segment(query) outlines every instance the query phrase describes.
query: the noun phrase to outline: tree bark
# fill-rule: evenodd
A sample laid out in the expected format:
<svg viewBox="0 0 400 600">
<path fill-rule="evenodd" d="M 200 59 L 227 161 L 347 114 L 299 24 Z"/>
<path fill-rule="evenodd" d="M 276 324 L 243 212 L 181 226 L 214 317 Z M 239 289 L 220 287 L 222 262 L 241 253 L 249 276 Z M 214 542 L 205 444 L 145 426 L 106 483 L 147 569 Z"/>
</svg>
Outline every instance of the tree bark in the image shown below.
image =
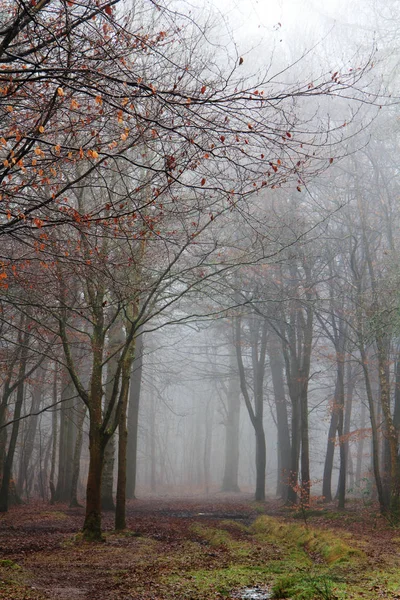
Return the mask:
<svg viewBox="0 0 400 600">
<path fill-rule="evenodd" d="M 266 319 L 260 320 L 254 316 L 250 319 L 249 328 L 253 382 L 254 407 L 253 407 L 248 390 L 246 378 L 246 374 L 243 362 L 241 336 L 241 318 L 236 316 L 235 331 L 235 342 L 241 389 L 249 416 L 255 432 L 256 454 L 255 467 L 256 465 L 256 478 L 255 501 L 265 501 L 266 453 L 265 435 L 263 423 L 263 385 L 265 369 L 265 365 L 267 341 L 267 323 Z"/>
<path fill-rule="evenodd" d="M 128 431 L 127 454 L 127 498 L 131 499 L 135 498 L 136 488 L 137 460 L 138 429 L 141 386 L 143 363 L 143 333 L 140 332 L 136 339 L 136 343 L 135 358 L 133 362 L 129 394 L 128 417 Z"/>
<path fill-rule="evenodd" d="M 348 464 L 350 464 L 349 443 L 348 437 L 350 432 L 350 424 L 351 418 L 354 383 L 353 372 L 351 363 L 348 363 L 346 380 L 347 378 L 346 393 L 344 396 L 344 413 L 343 434 L 340 433 L 341 429 L 340 422 L 338 427 L 339 436 L 342 436 L 342 440 L 340 444 L 340 463 L 338 487 L 338 508 L 342 510 L 345 508 L 346 492 L 346 478 L 348 471 Z M 352 474 L 351 479 L 354 478 Z"/>
<path fill-rule="evenodd" d="M 25 330 L 24 334 L 18 376 L 19 383 L 17 389 L 17 394 L 13 418 L 13 422 L 9 445 L 3 468 L 3 475 L 0 490 L 0 512 L 4 512 L 8 511 L 10 486 L 12 469 L 19 429 L 21 412 L 24 398 L 25 386 L 25 377 L 28 354 L 29 333 Z"/>
<path fill-rule="evenodd" d="M 55 481 L 54 483 L 56 464 L 56 460 L 58 444 L 58 421 L 57 417 L 58 413 L 56 409 L 53 407 L 52 416 L 52 434 L 51 457 L 51 463 L 49 480 L 50 496 L 50 504 L 54 505 L 55 501 Z M 56 366 L 54 370 L 53 389 L 53 401 L 54 405 L 57 401 L 58 395 L 57 387 L 58 389 L 58 376 L 57 369 Z"/>
<path fill-rule="evenodd" d="M 74 403 L 75 389 L 72 381 L 67 371 L 63 373 L 63 388 L 61 394 L 61 400 L 59 440 L 58 473 L 55 497 L 56 502 L 69 502 L 71 494 L 72 471 L 73 459 L 74 437 Z"/>
<path fill-rule="evenodd" d="M 31 416 L 29 417 L 23 447 L 21 452 L 17 488 L 18 494 L 21 496 L 25 488 L 25 494 L 28 500 L 29 499 L 30 491 L 29 464 L 33 453 L 38 421 L 38 415 L 34 414 L 38 412 L 42 399 L 42 395 L 44 379 L 44 371 L 41 370 L 38 380 L 33 384 L 32 391 L 32 402 L 30 410 Z"/>
<path fill-rule="evenodd" d="M 291 448 L 290 435 L 283 375 L 283 359 L 281 351 L 281 346 L 276 335 L 271 332 L 268 347 L 268 351 L 274 395 L 275 406 L 276 410 L 277 436 L 278 465 L 279 465 L 277 481 L 277 494 L 286 502 L 288 498 L 288 492 L 290 472 Z"/>
<path fill-rule="evenodd" d="M 225 452 L 223 481 L 221 491 L 226 492 L 239 492 L 240 490 L 238 483 L 239 459 L 239 434 L 240 412 L 240 384 L 238 380 L 236 359 L 232 351 L 230 357 L 230 370 L 227 399 L 227 407 L 225 425 Z"/>
<path fill-rule="evenodd" d="M 89 435 L 89 468 L 86 491 L 86 506 L 85 519 L 83 529 L 83 535 L 86 540 L 91 540 L 95 541 L 101 539 L 101 486 L 104 457 L 104 447 L 102 443 L 99 424 L 96 418 L 91 420 Z"/>
<path fill-rule="evenodd" d="M 255 500 L 261 502 L 265 500 L 266 465 L 266 451 L 265 434 L 264 429 L 262 424 L 257 424 L 257 427 L 255 428 L 256 450 L 256 479 Z"/>
<path fill-rule="evenodd" d="M 340 420 L 343 416 L 344 388 L 344 365 L 343 356 L 337 352 L 336 355 L 336 383 L 331 415 L 330 425 L 328 433 L 327 448 L 325 458 L 322 493 L 324 501 L 328 503 L 332 501 L 332 480 L 333 462 L 335 449 L 336 437 L 338 430 Z"/>
<path fill-rule="evenodd" d="M 127 439 L 128 435 L 127 426 L 127 408 L 130 380 L 135 351 L 135 338 L 130 344 L 129 349 L 124 360 L 122 370 L 120 396 L 119 400 L 120 406 L 120 411 L 118 427 L 118 472 L 116 498 L 115 523 L 116 530 L 122 530 L 126 528 L 126 490 L 127 456 Z"/>
<path fill-rule="evenodd" d="M 109 337 L 108 352 L 111 356 L 108 362 L 107 369 L 107 379 L 105 387 L 105 409 L 106 411 L 113 398 L 115 378 L 118 367 L 120 353 L 120 349 L 124 341 L 124 336 L 122 320 L 118 319 L 113 324 L 109 332 Z M 107 443 L 104 454 L 104 463 L 102 485 L 102 510 L 114 510 L 115 506 L 113 497 L 114 477 L 115 447 L 115 437 L 113 434 Z M 115 407 L 111 417 L 111 420 L 115 414 Z"/>
<path fill-rule="evenodd" d="M 84 421 L 86 414 L 86 406 L 82 405 L 79 409 L 79 415 L 77 425 L 77 433 L 75 443 L 73 462 L 71 488 L 70 507 L 76 507 L 80 506 L 78 499 L 78 486 L 80 470 L 80 461 L 82 448 L 83 436 L 83 429 Z"/>
</svg>

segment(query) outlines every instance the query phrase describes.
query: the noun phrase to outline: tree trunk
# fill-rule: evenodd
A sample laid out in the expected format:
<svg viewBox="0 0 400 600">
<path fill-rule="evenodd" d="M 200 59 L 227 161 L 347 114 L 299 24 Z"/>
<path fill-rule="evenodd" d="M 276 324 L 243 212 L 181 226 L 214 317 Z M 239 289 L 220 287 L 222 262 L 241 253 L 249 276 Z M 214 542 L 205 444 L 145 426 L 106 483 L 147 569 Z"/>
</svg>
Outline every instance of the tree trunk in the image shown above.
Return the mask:
<svg viewBox="0 0 400 600">
<path fill-rule="evenodd" d="M 277 434 L 278 448 L 278 464 L 277 493 L 286 503 L 288 496 L 288 492 L 290 472 L 291 445 L 285 392 L 283 374 L 283 359 L 280 345 L 275 335 L 271 333 L 270 341 L 268 346 L 268 350 L 271 373 L 276 411 Z"/>
<path fill-rule="evenodd" d="M 83 429 L 84 421 L 86 414 L 86 407 L 83 403 L 79 409 L 79 413 L 77 425 L 77 433 L 75 443 L 73 462 L 71 488 L 70 507 L 76 507 L 80 506 L 78 499 L 78 486 L 80 470 L 80 462 L 83 438 Z"/>
<path fill-rule="evenodd" d="M 360 439 L 358 443 L 357 451 L 356 472 L 355 479 L 356 485 L 361 486 L 362 466 L 363 461 L 364 445 L 364 431 L 366 423 L 366 407 L 364 402 L 362 402 L 361 407 L 361 421 L 360 426 L 363 432 Z"/>
<path fill-rule="evenodd" d="M 156 489 L 156 416 L 154 392 L 153 388 L 150 392 L 150 412 L 149 435 L 150 465 L 150 488 L 152 493 L 155 493 Z M 200 444 L 199 429 L 197 426 L 194 438 L 195 443 L 194 456 L 195 463 L 197 470 L 196 484 L 198 484 L 200 479 L 199 466 L 200 464 L 198 459 L 200 455 Z"/>
<path fill-rule="evenodd" d="M 328 434 L 327 447 L 325 457 L 322 493 L 324 502 L 328 503 L 332 501 L 332 479 L 333 463 L 335 447 L 337 429 L 339 417 L 335 403 L 332 409 Z M 334 404 L 336 401 L 336 391 L 335 392 Z M 336 389 L 337 387 L 338 382 L 336 382 Z"/>
<path fill-rule="evenodd" d="M 54 480 L 56 465 L 56 460 L 58 441 L 58 421 L 57 417 L 58 413 L 56 409 L 53 407 L 52 416 L 52 438 L 51 461 L 50 474 L 49 478 L 50 498 L 50 504 L 54 505 L 55 501 L 55 485 Z M 53 390 L 53 403 L 55 404 L 57 402 L 57 398 L 58 376 L 57 369 L 56 366 L 54 371 Z"/>
<path fill-rule="evenodd" d="M 313 327 L 313 309 L 309 304 L 305 310 L 306 318 L 302 324 L 299 324 L 303 331 L 304 338 L 302 352 L 302 367 L 300 373 L 301 390 L 300 395 L 301 441 L 301 499 L 302 505 L 308 507 L 310 503 L 311 484 L 309 450 L 309 433 L 308 410 L 308 389 L 310 373 Z M 307 282 L 309 278 L 308 270 L 304 267 L 307 274 Z M 310 301 L 309 294 L 306 292 L 306 296 Z"/>
<path fill-rule="evenodd" d="M 89 437 L 89 468 L 86 491 L 86 508 L 85 519 L 83 529 L 83 535 L 86 540 L 101 540 L 101 486 L 104 456 L 104 449 L 100 432 L 100 427 L 96 419 L 91 418 Z"/>
<path fill-rule="evenodd" d="M 227 398 L 227 411 L 225 425 L 225 449 L 224 470 L 222 487 L 221 491 L 226 492 L 239 492 L 240 490 L 238 483 L 239 457 L 239 434 L 240 412 L 240 385 L 238 380 L 235 357 L 231 351 L 230 364 L 230 375 Z"/>
<path fill-rule="evenodd" d="M 209 399 L 206 406 L 204 418 L 204 428 L 205 432 L 204 441 L 203 462 L 204 476 L 204 486 L 206 495 L 210 494 L 209 493 L 210 481 L 210 466 L 212 446 L 212 435 L 213 413 L 213 406 Z"/>
<path fill-rule="evenodd" d="M 10 486 L 13 462 L 18 435 L 20 422 L 19 420 L 24 399 L 25 383 L 24 379 L 21 379 L 17 389 L 17 395 L 13 417 L 14 421 L 11 434 L 8 451 L 6 457 L 3 470 L 3 476 L 0 491 L 0 512 L 4 512 L 8 511 Z M 20 377 L 22 377 L 26 370 L 27 348 L 24 347 L 21 356 Z"/>
<path fill-rule="evenodd" d="M 335 392 L 333 401 L 329 431 L 328 432 L 327 449 L 326 451 L 323 478 L 323 486 L 322 493 L 324 498 L 324 502 L 332 502 L 332 476 L 336 437 L 339 425 L 339 421 L 343 418 L 344 386 L 344 366 L 343 357 L 337 352 L 336 358 L 337 362 Z"/>
<path fill-rule="evenodd" d="M 104 454 L 104 463 L 102 481 L 102 510 L 111 511 L 115 509 L 114 496 L 113 498 L 114 478 L 115 450 L 115 435 L 113 435 L 107 443 Z"/>
<path fill-rule="evenodd" d="M 352 368 L 351 363 L 348 363 L 347 372 L 347 379 L 346 394 L 344 394 L 343 399 L 345 404 L 344 409 L 344 413 L 343 434 L 341 434 L 341 426 L 340 421 L 338 429 L 339 436 L 343 435 L 340 445 L 340 463 L 338 489 L 338 509 L 345 509 L 346 487 L 346 475 L 348 471 L 347 465 L 350 464 L 349 443 L 348 437 L 350 432 L 350 426 L 352 409 L 352 405 L 354 385 Z"/>
<path fill-rule="evenodd" d="M 301 423 L 301 502 L 303 507 L 309 507 L 310 501 L 311 479 L 310 474 L 309 451 L 309 435 L 308 412 L 308 385 L 307 387 L 303 387 L 300 399 Z"/>
<path fill-rule="evenodd" d="M 375 409 L 368 367 L 367 355 L 364 349 L 363 343 L 361 343 L 360 351 L 361 357 L 361 361 L 364 374 L 370 417 L 372 436 L 372 462 L 380 509 L 382 513 L 386 513 L 389 507 L 386 502 L 380 473 L 379 460 L 379 444 L 377 423 L 375 413 Z"/>
<path fill-rule="evenodd" d="M 301 439 L 300 434 L 301 426 L 299 401 L 295 397 L 292 401 L 291 435 L 292 439 L 291 444 L 291 450 L 290 469 L 287 502 L 290 505 L 296 505 L 298 498 L 297 494 L 298 480 L 298 473 L 300 453 L 300 443 Z"/>
<path fill-rule="evenodd" d="M 56 502 L 69 502 L 71 494 L 72 473 L 74 438 L 74 404 L 75 388 L 68 372 L 65 372 L 63 378 L 63 386 L 61 399 L 62 401 L 60 413 L 59 453 L 58 462 L 58 474 L 55 498 Z"/>
<path fill-rule="evenodd" d="M 6 512 L 8 509 L 12 468 L 19 430 L 21 411 L 24 399 L 25 389 L 25 380 L 28 355 L 29 335 L 27 327 L 22 336 L 22 347 L 20 357 L 20 362 L 18 372 L 18 383 L 15 407 L 14 410 L 12 430 L 8 450 L 4 463 L 0 493 L 0 512 Z M 15 490 L 15 498 L 17 501 L 18 497 Z M 26 327 L 26 320 L 24 324 Z"/>
<path fill-rule="evenodd" d="M 121 415 L 118 430 L 119 434 L 118 439 L 118 474 L 116 499 L 115 522 L 115 530 L 124 530 L 126 527 L 126 472 L 127 450 L 127 437 L 128 435 L 126 421 L 126 408 Z"/>
<path fill-rule="evenodd" d="M 17 488 L 18 494 L 22 495 L 24 488 L 27 499 L 29 499 L 30 489 L 28 471 L 30 462 L 34 448 L 37 427 L 38 419 L 38 415 L 33 414 L 38 412 L 42 399 L 42 395 L 44 379 L 44 372 L 42 369 L 40 375 L 33 386 L 32 393 L 32 400 L 30 412 L 33 415 L 29 417 L 23 447 L 21 452 Z"/>
<path fill-rule="evenodd" d="M 119 350 L 124 342 L 124 334 L 122 321 L 118 318 L 110 329 L 109 334 L 109 342 L 108 351 L 111 357 L 108 362 L 107 369 L 107 379 L 105 387 L 105 410 L 107 409 L 111 401 L 120 354 Z M 115 437 L 113 434 L 107 443 L 104 454 L 104 463 L 102 485 L 102 510 L 114 510 L 115 506 L 113 497 L 114 477 L 115 449 Z M 115 412 L 114 408 L 111 419 L 113 419 Z"/>
<path fill-rule="evenodd" d="M 127 477 L 127 498 L 131 499 L 135 498 L 136 486 L 137 462 L 138 426 L 141 385 L 143 362 L 143 333 L 140 333 L 136 339 L 136 343 L 135 358 L 133 362 L 129 394 L 128 423 L 127 462 L 128 460 Z"/>
<path fill-rule="evenodd" d="M 115 530 L 122 530 L 126 528 L 126 484 L 127 462 L 127 439 L 128 435 L 127 426 L 127 406 L 131 373 L 135 350 L 135 338 L 131 343 L 122 367 L 121 386 L 119 402 L 120 406 L 120 413 L 118 427 L 119 436 L 118 437 L 118 472 L 116 497 L 115 526 Z"/>
<path fill-rule="evenodd" d="M 379 304 L 380 300 L 375 273 L 375 258 L 372 254 L 368 237 L 364 203 L 363 205 L 360 192 L 357 197 L 362 227 L 362 236 L 364 245 L 366 261 L 370 277 L 373 301 L 370 310 L 373 315 L 378 321 L 375 326 L 375 339 L 377 350 L 379 383 L 380 389 L 380 405 L 382 409 L 387 438 L 389 446 L 390 466 L 389 486 L 390 494 L 389 503 L 384 497 L 384 491 L 381 477 L 379 483 L 382 499 L 385 505 L 385 511 L 389 508 L 392 515 L 398 520 L 400 516 L 400 466 L 398 454 L 398 432 L 394 424 L 391 412 L 390 391 L 390 385 L 388 369 L 388 349 L 387 330 L 389 323 L 384 315 L 380 311 Z"/>
<path fill-rule="evenodd" d="M 256 478 L 255 501 L 264 501 L 265 499 L 266 466 L 266 453 L 265 432 L 262 423 L 258 423 L 255 428 L 256 450 Z"/>
<path fill-rule="evenodd" d="M 263 423 L 263 383 L 265 371 L 265 365 L 267 342 L 267 321 L 265 318 L 260 322 L 255 316 L 250 320 L 249 327 L 251 351 L 251 357 L 253 380 L 254 408 L 250 399 L 248 389 L 243 361 L 241 342 L 241 319 L 237 317 L 235 327 L 235 342 L 241 389 L 253 428 L 255 433 L 256 453 L 256 458 L 255 462 L 256 470 L 256 480 L 255 501 L 265 501 L 266 444 Z"/>
<path fill-rule="evenodd" d="M 383 336 L 378 333 L 376 336 L 376 341 L 378 353 L 378 369 L 380 389 L 380 400 L 385 422 L 386 436 L 388 447 L 388 455 L 390 471 L 389 472 L 389 486 L 390 494 L 389 503 L 392 516 L 397 519 L 400 519 L 400 466 L 398 452 L 398 431 L 396 427 L 391 413 L 390 398 L 390 386 L 388 370 L 387 344 Z"/>
</svg>

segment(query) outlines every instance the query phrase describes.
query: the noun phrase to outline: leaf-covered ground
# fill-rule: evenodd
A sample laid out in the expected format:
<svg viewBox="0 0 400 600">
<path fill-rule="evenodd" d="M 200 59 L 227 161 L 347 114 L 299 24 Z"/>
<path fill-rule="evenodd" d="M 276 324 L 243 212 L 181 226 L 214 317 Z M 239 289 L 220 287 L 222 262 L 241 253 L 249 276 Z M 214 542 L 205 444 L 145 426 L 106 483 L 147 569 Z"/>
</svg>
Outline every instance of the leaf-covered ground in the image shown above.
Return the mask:
<svg viewBox="0 0 400 600">
<path fill-rule="evenodd" d="M 259 586 L 274 598 L 289 598 L 301 600 L 383 599 L 400 598 L 400 530 L 378 516 L 373 509 L 354 503 L 344 514 L 332 508 L 315 510 L 307 515 L 292 513 L 275 501 L 256 505 L 244 496 L 219 496 L 206 499 L 169 500 L 152 498 L 134 501 L 129 506 L 128 530 L 118 534 L 113 531 L 112 513 L 104 514 L 105 540 L 97 544 L 83 542 L 78 534 L 83 522 L 83 510 L 37 504 L 16 507 L 0 517 L 0 600 L 148 600 L 241 598 L 246 587 Z"/>
</svg>

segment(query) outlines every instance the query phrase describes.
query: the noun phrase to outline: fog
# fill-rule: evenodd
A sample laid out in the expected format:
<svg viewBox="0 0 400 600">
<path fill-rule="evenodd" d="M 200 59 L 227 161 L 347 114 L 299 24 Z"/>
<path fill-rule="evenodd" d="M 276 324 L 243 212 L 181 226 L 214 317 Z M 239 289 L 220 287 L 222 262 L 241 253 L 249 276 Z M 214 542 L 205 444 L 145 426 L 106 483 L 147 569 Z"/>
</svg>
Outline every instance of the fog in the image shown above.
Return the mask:
<svg viewBox="0 0 400 600">
<path fill-rule="evenodd" d="M 85 528 L 100 527 L 99 507 L 116 510 L 122 524 L 126 501 L 151 496 L 273 498 L 292 505 L 335 501 L 342 508 L 354 498 L 377 499 L 384 510 L 400 501 L 398 458 L 400 425 L 399 232 L 399 1 L 343 2 L 214 0 L 207 2 L 124 3 L 81 27 L 73 51 L 77 66 L 70 67 L 61 44 L 49 67 L 39 46 L 34 55 L 45 80 L 23 80 L 26 40 L 15 41 L 14 55 L 4 54 L 5 70 L 18 63 L 2 80 L 0 233 L 2 237 L 0 264 L 0 461 L 2 472 L 0 511 L 21 499 L 87 505 Z M 49 48 L 44 25 L 65 10 L 55 2 L 39 23 Z M 91 8 L 84 3 L 70 9 L 78 22 Z M 5 31 L 13 19 L 9 10 L 0 20 Z"/>
</svg>

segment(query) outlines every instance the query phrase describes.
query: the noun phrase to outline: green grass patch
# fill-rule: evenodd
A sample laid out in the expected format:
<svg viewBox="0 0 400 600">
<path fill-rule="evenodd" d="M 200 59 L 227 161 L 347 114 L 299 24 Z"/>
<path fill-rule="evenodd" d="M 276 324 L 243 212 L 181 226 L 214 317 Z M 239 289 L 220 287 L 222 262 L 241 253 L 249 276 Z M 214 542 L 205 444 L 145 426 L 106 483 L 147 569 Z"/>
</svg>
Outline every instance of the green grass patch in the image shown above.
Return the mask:
<svg viewBox="0 0 400 600">
<path fill-rule="evenodd" d="M 16 563 L 12 560 L 8 559 L 3 559 L 1 560 L 0 561 L 0 568 L 7 569 L 15 569 L 17 570 L 22 568 Z"/>
<path fill-rule="evenodd" d="M 274 583 L 271 590 L 271 598 L 278 599 L 292 598 L 298 600 L 340 600 L 346 598 L 346 592 L 344 584 L 337 582 L 333 577 L 326 573 L 306 573 L 300 572 L 292 575 L 290 574 L 283 575 L 277 578 Z"/>
<path fill-rule="evenodd" d="M 42 520 L 65 521 L 69 518 L 64 512 L 60 511 L 47 511 L 39 514 L 39 518 Z"/>
<path fill-rule="evenodd" d="M 225 529 L 217 528 L 212 528 L 199 523 L 196 523 L 191 526 L 190 530 L 196 535 L 209 544 L 214 547 L 223 546 L 229 547 L 232 543 L 232 538 L 230 534 Z"/>
<path fill-rule="evenodd" d="M 298 524 L 286 524 L 272 517 L 261 516 L 249 527 L 222 521 L 216 528 L 198 522 L 192 526 L 191 531 L 207 544 L 202 548 L 218 549 L 223 552 L 224 559 L 227 563 L 225 568 L 214 568 L 191 570 L 186 573 L 179 572 L 166 579 L 167 586 L 175 590 L 179 598 L 196 600 L 202 598 L 211 598 L 216 595 L 229 596 L 235 588 L 258 586 L 271 586 L 272 598 L 289 598 L 293 600 L 341 600 L 345 598 L 346 586 L 341 577 L 343 568 L 355 568 L 365 560 L 364 554 L 333 533 L 307 528 Z M 242 537 L 238 540 L 234 538 L 235 530 Z M 171 597 L 166 591 L 165 598 Z M 315 557 L 319 561 L 315 565 Z"/>
<path fill-rule="evenodd" d="M 44 600 L 44 596 L 37 590 L 32 588 L 29 582 L 28 572 L 20 566 L 10 559 L 2 559 L 0 562 L 0 600 Z"/>
<path fill-rule="evenodd" d="M 212 571 L 206 570 L 200 570 L 181 575 L 168 578 L 168 584 L 176 596 L 183 599 L 202 600 L 206 598 L 212 598 L 217 595 L 230 597 L 233 589 L 244 587 L 258 585 L 263 585 L 270 579 L 270 573 L 267 566 L 250 566 L 232 565 L 223 569 L 216 569 Z"/>
<path fill-rule="evenodd" d="M 331 565 L 341 562 L 360 561 L 365 560 L 365 556 L 362 551 L 350 545 L 336 535 L 330 532 L 313 529 L 295 524 L 286 524 L 267 516 L 261 516 L 253 524 L 251 529 L 258 538 L 271 542 L 282 543 L 290 547 L 296 546 L 310 554 L 318 555 L 327 563 Z"/>
<path fill-rule="evenodd" d="M 252 550 L 252 545 L 244 541 L 236 541 L 232 536 L 224 527 L 225 526 L 231 527 L 233 525 L 228 521 L 224 521 L 219 528 L 213 528 L 197 523 L 191 526 L 191 531 L 197 536 L 208 543 L 212 547 L 222 547 L 224 548 L 237 558 L 243 558 L 249 556 Z M 244 526 L 240 524 L 240 530 L 243 531 Z M 234 523 L 234 529 L 238 524 Z"/>
<path fill-rule="evenodd" d="M 219 551 L 227 564 L 225 568 L 208 567 L 186 572 L 179 571 L 163 580 L 167 587 L 164 598 L 176 597 L 197 600 L 204 598 L 211 598 L 217 595 L 229 597 L 233 590 L 258 585 L 271 587 L 271 598 L 298 600 L 342 600 L 349 598 L 375 598 L 361 591 L 359 581 L 365 576 L 366 558 L 362 551 L 351 544 L 352 540 L 351 536 L 343 534 L 339 536 L 333 532 L 306 527 L 297 523 L 286 523 L 274 518 L 262 515 L 249 527 L 222 521 L 216 528 L 198 522 L 191 527 L 191 531 L 207 544 L 201 546 L 203 552 L 207 549 Z M 235 531 L 241 538 L 235 540 Z M 373 591 L 373 582 L 369 586 Z M 171 557 L 172 565 L 175 559 Z M 349 580 L 347 585 L 346 574 Z"/>
</svg>

